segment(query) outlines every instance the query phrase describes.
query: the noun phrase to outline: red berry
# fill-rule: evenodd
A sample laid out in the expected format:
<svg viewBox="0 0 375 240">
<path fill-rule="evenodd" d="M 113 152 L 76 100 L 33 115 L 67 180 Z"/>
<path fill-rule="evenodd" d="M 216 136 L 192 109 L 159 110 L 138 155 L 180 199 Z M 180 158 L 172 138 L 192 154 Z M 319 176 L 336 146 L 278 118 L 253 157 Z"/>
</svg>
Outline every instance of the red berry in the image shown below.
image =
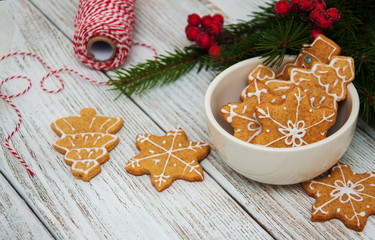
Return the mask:
<svg viewBox="0 0 375 240">
<path fill-rule="evenodd" d="M 211 16 L 210 15 L 206 15 L 202 17 L 201 22 L 202 27 L 206 28 L 213 20 Z"/>
<path fill-rule="evenodd" d="M 319 14 L 319 15 L 315 21 L 316 25 L 322 29 L 331 29 L 332 27 L 333 22 L 334 22 L 331 16 L 325 12 L 326 13 Z"/>
<path fill-rule="evenodd" d="M 188 16 L 187 21 L 189 25 L 197 26 L 201 23 L 201 19 L 199 15 L 194 13 L 189 15 Z"/>
<path fill-rule="evenodd" d="M 313 0 L 299 0 L 298 5 L 300 10 L 304 12 L 308 12 L 312 10 L 314 7 L 314 5 Z"/>
<path fill-rule="evenodd" d="M 221 24 L 222 26 L 224 22 L 224 19 L 222 15 L 220 14 L 214 14 L 212 17 L 213 21 L 215 21 Z"/>
<path fill-rule="evenodd" d="M 315 23 L 316 23 L 317 20 L 319 15 L 322 14 L 324 14 L 324 10 L 320 8 L 315 8 L 315 9 L 311 11 L 310 16 L 311 21 Z"/>
<path fill-rule="evenodd" d="M 323 31 L 319 29 L 313 29 L 311 32 L 311 38 L 314 39 L 315 39 L 317 35 L 321 34 L 322 36 L 323 32 Z"/>
<path fill-rule="evenodd" d="M 324 10 L 326 9 L 326 4 L 324 0 L 314 0 L 314 7 L 315 9 L 320 8 Z"/>
<path fill-rule="evenodd" d="M 204 49 L 208 49 L 211 45 L 212 43 L 212 39 L 207 33 L 201 32 L 200 32 L 197 37 L 195 41 L 197 46 L 200 48 Z"/>
<path fill-rule="evenodd" d="M 198 34 L 200 33 L 200 29 L 196 26 L 193 26 L 189 25 L 185 28 L 185 32 L 188 39 L 192 41 L 196 41 L 194 40 L 196 39 Z"/>
<path fill-rule="evenodd" d="M 283 17 L 288 15 L 291 7 L 289 2 L 285 0 L 281 0 L 277 2 L 276 2 L 274 6 L 274 13 L 278 16 Z"/>
<path fill-rule="evenodd" d="M 290 5 L 291 3 L 291 11 L 295 13 L 299 13 L 300 12 L 299 5 L 298 7 L 299 0 L 291 0 Z"/>
<path fill-rule="evenodd" d="M 325 12 L 331 16 L 334 21 L 335 22 L 336 22 L 340 19 L 341 15 L 340 11 L 335 8 L 330 8 Z"/>
<path fill-rule="evenodd" d="M 221 50 L 220 46 L 216 45 L 213 45 L 209 50 L 209 54 L 211 57 L 212 58 L 215 60 L 220 60 L 220 48 Z"/>
<path fill-rule="evenodd" d="M 213 21 L 207 26 L 207 30 L 208 34 L 212 36 L 216 36 L 222 33 L 222 25 L 219 23 L 215 21 Z"/>
</svg>

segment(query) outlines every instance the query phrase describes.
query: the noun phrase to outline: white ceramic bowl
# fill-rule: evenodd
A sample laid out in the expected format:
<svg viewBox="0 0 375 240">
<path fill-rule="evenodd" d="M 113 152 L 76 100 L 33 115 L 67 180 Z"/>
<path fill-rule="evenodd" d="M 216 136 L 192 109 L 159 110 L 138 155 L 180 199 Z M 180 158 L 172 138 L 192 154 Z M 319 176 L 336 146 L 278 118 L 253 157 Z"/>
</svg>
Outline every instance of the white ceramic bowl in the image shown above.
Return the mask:
<svg viewBox="0 0 375 240">
<path fill-rule="evenodd" d="M 292 148 L 274 148 L 251 144 L 234 137 L 232 127 L 225 121 L 220 112 L 220 108 L 230 102 L 240 102 L 239 97 L 242 90 L 246 87 L 247 83 L 246 79 L 250 71 L 258 64 L 264 62 L 259 58 L 252 58 L 238 63 L 221 72 L 212 82 L 208 88 L 205 97 L 205 111 L 208 128 L 212 143 L 215 148 L 224 161 L 233 169 L 237 172 L 253 180 L 264 183 L 282 185 L 299 183 L 314 178 L 327 170 L 332 166 L 340 159 L 347 149 L 354 134 L 359 111 L 359 99 L 357 91 L 352 83 L 347 85 L 347 98 L 339 104 L 338 112 L 336 122 L 327 134 L 327 138 L 315 143 L 303 146 Z M 293 57 L 286 57 L 284 62 L 291 61 Z"/>
</svg>

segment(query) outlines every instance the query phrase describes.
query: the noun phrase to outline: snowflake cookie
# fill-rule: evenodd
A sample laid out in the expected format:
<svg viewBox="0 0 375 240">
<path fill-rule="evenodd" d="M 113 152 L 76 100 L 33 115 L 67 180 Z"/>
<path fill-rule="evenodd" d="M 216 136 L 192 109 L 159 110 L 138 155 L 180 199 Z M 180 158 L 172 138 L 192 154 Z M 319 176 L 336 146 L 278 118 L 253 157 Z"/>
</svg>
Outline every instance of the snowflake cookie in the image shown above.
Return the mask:
<svg viewBox="0 0 375 240">
<path fill-rule="evenodd" d="M 309 99 L 303 89 L 298 86 L 286 95 L 285 103 L 279 104 L 266 103 L 256 106 L 256 112 L 257 120 L 262 124 L 262 132 L 254 138 L 253 143 L 256 144 L 272 147 L 295 147 L 313 143 L 325 138 L 328 130 L 335 122 L 336 118 L 336 110 L 329 108 L 322 108 L 314 109 L 311 105 Z"/>
<path fill-rule="evenodd" d="M 262 103 L 270 103 L 279 104 L 284 101 L 282 96 L 275 96 L 271 94 L 265 84 L 261 81 L 256 78 L 250 82 L 244 93 L 245 100 L 240 103 L 230 103 L 220 108 L 220 111 L 225 120 L 233 127 L 235 137 L 247 142 L 251 142 L 253 138 L 261 132 L 262 128 L 259 122 L 257 121 L 255 111 L 255 106 Z"/>
<path fill-rule="evenodd" d="M 312 216 L 311 220 L 320 222 L 329 220 L 335 218 L 339 219 L 349 228 L 358 231 L 362 231 L 366 225 L 367 217 L 375 213 L 375 173 L 373 172 L 359 174 L 353 173 L 349 166 L 339 163 L 333 167 L 331 173 L 326 177 L 319 178 L 303 183 L 303 187 L 308 195 L 316 198 L 316 202 L 312 205 Z"/>
<path fill-rule="evenodd" d="M 126 165 L 125 169 L 131 174 L 139 176 L 147 173 L 151 175 L 151 181 L 153 185 L 159 192 L 162 191 L 171 185 L 174 180 L 179 179 L 183 179 L 189 181 L 203 181 L 203 170 L 201 166 L 198 162 L 206 157 L 210 151 L 210 146 L 205 143 L 187 141 L 186 134 L 181 128 L 177 128 L 170 131 L 164 136 L 157 136 L 149 134 L 141 134 L 136 137 L 136 145 L 140 152 L 138 155 L 130 159 Z"/>
<path fill-rule="evenodd" d="M 71 171 L 75 177 L 85 181 L 89 181 L 101 172 L 101 165 L 109 159 L 109 152 L 119 143 L 119 138 L 113 134 L 120 130 L 123 124 L 123 120 L 117 117 L 101 116 L 96 115 L 95 109 L 90 108 L 85 108 L 80 111 L 80 116 L 71 116 L 62 118 L 55 121 L 51 126 L 55 133 L 61 137 L 52 145 L 55 149 L 64 155 L 64 159 L 67 164 L 71 166 Z"/>
</svg>

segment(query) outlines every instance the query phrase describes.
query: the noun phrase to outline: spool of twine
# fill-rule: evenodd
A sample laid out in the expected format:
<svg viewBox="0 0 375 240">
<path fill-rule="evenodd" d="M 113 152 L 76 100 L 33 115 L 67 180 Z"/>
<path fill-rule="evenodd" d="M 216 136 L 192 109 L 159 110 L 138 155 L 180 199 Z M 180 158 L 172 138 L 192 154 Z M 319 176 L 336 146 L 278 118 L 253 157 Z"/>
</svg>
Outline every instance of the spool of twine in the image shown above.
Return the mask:
<svg viewBox="0 0 375 240">
<path fill-rule="evenodd" d="M 118 67 L 124 63 L 127 57 L 132 44 L 132 38 L 133 28 L 135 21 L 135 0 L 80 0 L 77 14 L 75 20 L 75 30 L 73 40 L 73 48 L 76 55 L 81 62 L 87 66 L 94 69 L 103 70 L 113 69 Z"/>
</svg>

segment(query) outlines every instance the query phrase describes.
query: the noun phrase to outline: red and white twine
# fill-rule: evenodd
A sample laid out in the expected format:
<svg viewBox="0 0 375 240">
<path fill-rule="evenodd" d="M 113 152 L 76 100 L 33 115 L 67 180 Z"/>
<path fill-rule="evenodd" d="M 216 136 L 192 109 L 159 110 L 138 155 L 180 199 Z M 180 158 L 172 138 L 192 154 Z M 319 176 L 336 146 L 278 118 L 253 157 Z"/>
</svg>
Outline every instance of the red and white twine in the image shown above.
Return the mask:
<svg viewBox="0 0 375 240">
<path fill-rule="evenodd" d="M 94 69 L 105 70 L 119 67 L 126 59 L 132 44 L 132 38 L 133 28 L 135 21 L 135 0 L 80 0 L 78 12 L 75 19 L 75 30 L 73 40 L 73 48 L 79 60 L 84 64 Z M 103 36 L 112 40 L 116 46 L 117 49 L 116 54 L 112 60 L 105 62 L 96 61 L 89 56 L 87 50 L 88 41 L 94 36 Z"/>
<path fill-rule="evenodd" d="M 25 76 L 17 75 L 6 78 L 0 82 L 0 97 L 9 104 L 15 111 L 18 117 L 18 121 L 14 130 L 7 136 L 5 140 L 5 144 L 7 148 L 21 163 L 28 171 L 32 177 L 34 173 L 27 164 L 14 149 L 10 146 L 9 142 L 13 135 L 17 132 L 21 125 L 22 121 L 22 117 L 20 112 L 16 105 L 10 100 L 13 98 L 18 97 L 24 94 L 29 91 L 32 85 L 31 79 Z M 57 93 L 61 92 L 64 88 L 64 83 L 62 79 L 58 74 L 64 72 L 69 72 L 74 74 L 92 83 L 103 85 L 108 85 L 108 82 L 99 82 L 92 79 L 83 75 L 72 69 L 64 68 L 53 70 L 42 58 L 37 55 L 32 53 L 22 52 L 15 52 L 4 56 L 0 60 L 0 62 L 9 57 L 18 55 L 23 56 L 28 56 L 32 57 L 36 59 L 44 65 L 49 71 L 40 81 L 40 86 L 45 92 L 50 93 Z M 27 80 L 28 84 L 27 88 L 20 92 L 12 95 L 6 95 L 1 92 L 1 86 L 8 81 L 15 79 L 23 79 Z M 61 84 L 60 88 L 56 90 L 50 90 L 44 87 L 45 80 L 51 76 L 55 76 Z"/>
<path fill-rule="evenodd" d="M 135 0 L 80 0 L 79 5 L 78 12 L 75 19 L 75 29 L 73 41 L 73 48 L 76 55 L 82 63 L 94 69 L 105 70 L 116 68 L 123 64 L 127 58 L 132 42 L 132 34 L 135 21 Z M 17 132 L 21 125 L 22 121 L 22 116 L 16 105 L 14 105 L 11 99 L 22 95 L 29 91 L 32 85 L 31 79 L 25 76 L 17 75 L 6 78 L 0 82 L 0 97 L 9 104 L 15 111 L 18 117 L 18 121 L 14 130 L 9 134 L 5 140 L 5 144 L 9 151 L 19 160 L 33 177 L 34 173 L 27 164 L 14 149 L 10 146 L 9 142 L 13 135 Z M 26 52 L 15 52 L 4 56 L 0 60 L 1 61 L 12 56 L 28 56 L 36 59 L 43 64 L 45 68 L 49 71 L 40 81 L 40 86 L 46 93 L 60 93 L 64 88 L 64 83 L 59 74 L 63 72 L 70 72 L 92 83 L 103 85 L 107 85 L 109 82 L 99 82 L 91 79 L 83 75 L 72 69 L 64 68 L 53 70 L 42 58 L 35 54 Z M 112 40 L 116 47 L 116 53 L 114 57 L 111 61 L 103 62 L 96 61 L 88 56 L 87 49 L 88 41 L 95 36 L 103 36 Z M 19 93 L 12 95 L 8 95 L 1 93 L 1 88 L 4 83 L 13 79 L 23 79 L 28 81 L 28 87 Z M 61 84 L 60 88 L 56 90 L 50 90 L 44 87 L 44 81 L 50 76 L 55 76 Z M 157 58 L 157 51 L 151 46 L 143 43 L 135 42 L 132 44 L 143 46 L 152 50 L 155 55 L 155 61 Z"/>
</svg>

